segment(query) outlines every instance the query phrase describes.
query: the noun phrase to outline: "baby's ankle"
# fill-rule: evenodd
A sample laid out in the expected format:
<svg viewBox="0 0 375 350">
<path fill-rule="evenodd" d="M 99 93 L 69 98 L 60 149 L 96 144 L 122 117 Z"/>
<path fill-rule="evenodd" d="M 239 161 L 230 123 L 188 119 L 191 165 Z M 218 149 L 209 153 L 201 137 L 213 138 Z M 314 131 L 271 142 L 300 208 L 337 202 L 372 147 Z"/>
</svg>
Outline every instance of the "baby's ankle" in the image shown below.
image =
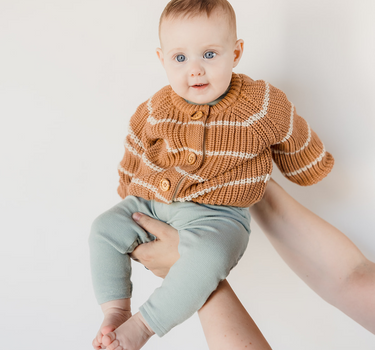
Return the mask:
<svg viewBox="0 0 375 350">
<path fill-rule="evenodd" d="M 131 307 L 130 298 L 126 298 L 128 299 L 120 299 L 114 300 L 101 304 L 101 308 L 104 315 L 108 314 L 109 313 L 118 313 L 129 312 L 131 311 Z"/>
<path fill-rule="evenodd" d="M 154 335 L 155 333 L 151 328 L 144 318 L 140 312 L 137 312 L 133 317 L 137 319 L 146 329 L 150 336 Z"/>
</svg>

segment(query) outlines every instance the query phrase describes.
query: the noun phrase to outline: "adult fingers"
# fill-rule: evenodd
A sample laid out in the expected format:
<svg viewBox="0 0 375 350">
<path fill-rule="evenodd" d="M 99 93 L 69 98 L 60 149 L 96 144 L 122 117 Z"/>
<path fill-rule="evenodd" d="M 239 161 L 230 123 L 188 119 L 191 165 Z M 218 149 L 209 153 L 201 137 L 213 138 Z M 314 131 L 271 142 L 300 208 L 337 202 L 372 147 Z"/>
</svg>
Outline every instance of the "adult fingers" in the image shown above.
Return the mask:
<svg viewBox="0 0 375 350">
<path fill-rule="evenodd" d="M 140 226 L 148 232 L 156 236 L 158 240 L 168 239 L 178 234 L 176 229 L 169 225 L 163 222 L 150 217 L 144 214 L 136 212 L 132 216 L 133 220 Z"/>
<path fill-rule="evenodd" d="M 136 261 L 141 263 L 141 264 L 145 265 L 151 260 L 150 256 L 151 256 L 153 251 L 152 248 L 152 244 L 155 242 L 149 242 L 151 243 L 146 243 L 138 245 L 133 251 L 130 255 L 131 258 Z"/>
<path fill-rule="evenodd" d="M 133 260 L 139 262 L 143 265 L 158 277 L 164 278 L 168 274 L 169 270 L 174 263 L 179 259 L 178 246 L 178 242 L 167 240 L 159 240 L 138 245 L 135 249 L 130 255 Z"/>
</svg>

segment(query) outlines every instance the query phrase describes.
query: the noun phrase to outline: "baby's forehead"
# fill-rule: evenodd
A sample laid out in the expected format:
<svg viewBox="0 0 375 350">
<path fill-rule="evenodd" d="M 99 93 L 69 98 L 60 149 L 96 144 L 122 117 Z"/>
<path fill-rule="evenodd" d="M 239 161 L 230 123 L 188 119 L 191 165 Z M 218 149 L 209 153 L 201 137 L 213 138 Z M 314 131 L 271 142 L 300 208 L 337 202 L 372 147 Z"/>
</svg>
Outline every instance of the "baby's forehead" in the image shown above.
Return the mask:
<svg viewBox="0 0 375 350">
<path fill-rule="evenodd" d="M 165 39 L 172 40 L 176 42 L 183 41 L 186 37 L 190 38 L 190 43 L 202 42 L 203 37 L 207 44 L 213 45 L 215 41 L 221 43 L 220 36 L 224 36 L 227 38 L 230 36 L 236 38 L 236 28 L 231 25 L 229 19 L 219 13 L 213 13 L 209 17 L 205 14 L 203 14 L 192 16 L 183 16 L 183 15 L 172 17 L 166 17 L 160 22 L 159 37 L 161 42 Z"/>
</svg>

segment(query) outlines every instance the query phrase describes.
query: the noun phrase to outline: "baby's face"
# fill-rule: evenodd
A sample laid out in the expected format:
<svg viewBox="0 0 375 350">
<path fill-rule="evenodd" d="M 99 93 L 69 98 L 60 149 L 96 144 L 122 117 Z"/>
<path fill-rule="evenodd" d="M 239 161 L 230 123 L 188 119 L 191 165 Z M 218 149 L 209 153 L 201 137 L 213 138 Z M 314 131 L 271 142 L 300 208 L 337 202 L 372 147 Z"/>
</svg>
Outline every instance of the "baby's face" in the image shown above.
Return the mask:
<svg viewBox="0 0 375 350">
<path fill-rule="evenodd" d="M 238 63 L 241 57 L 243 48 L 243 41 L 236 39 L 226 19 L 220 16 L 220 12 L 214 12 L 209 18 L 205 15 L 189 18 L 164 19 L 161 26 L 161 49 L 157 49 L 157 53 L 166 71 L 169 82 L 173 90 L 180 96 L 189 101 L 200 104 L 212 102 L 226 91 L 230 83 L 233 69 Z"/>
</svg>

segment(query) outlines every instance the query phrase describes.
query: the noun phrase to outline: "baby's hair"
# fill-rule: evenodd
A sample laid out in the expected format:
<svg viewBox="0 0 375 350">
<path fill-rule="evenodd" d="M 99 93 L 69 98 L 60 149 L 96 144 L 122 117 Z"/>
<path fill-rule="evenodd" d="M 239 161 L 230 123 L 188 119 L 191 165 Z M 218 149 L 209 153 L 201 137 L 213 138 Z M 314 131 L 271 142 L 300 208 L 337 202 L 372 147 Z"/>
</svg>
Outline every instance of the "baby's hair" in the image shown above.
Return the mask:
<svg viewBox="0 0 375 350">
<path fill-rule="evenodd" d="M 222 10 L 226 16 L 230 26 L 234 34 L 235 38 L 237 38 L 236 29 L 236 16 L 234 11 L 230 3 L 226 0 L 171 0 L 166 6 L 163 11 L 160 18 L 159 25 L 159 38 L 161 25 L 163 20 L 167 18 L 175 18 L 180 16 L 189 18 L 205 14 L 209 17 L 211 13 L 218 9 Z"/>
</svg>

